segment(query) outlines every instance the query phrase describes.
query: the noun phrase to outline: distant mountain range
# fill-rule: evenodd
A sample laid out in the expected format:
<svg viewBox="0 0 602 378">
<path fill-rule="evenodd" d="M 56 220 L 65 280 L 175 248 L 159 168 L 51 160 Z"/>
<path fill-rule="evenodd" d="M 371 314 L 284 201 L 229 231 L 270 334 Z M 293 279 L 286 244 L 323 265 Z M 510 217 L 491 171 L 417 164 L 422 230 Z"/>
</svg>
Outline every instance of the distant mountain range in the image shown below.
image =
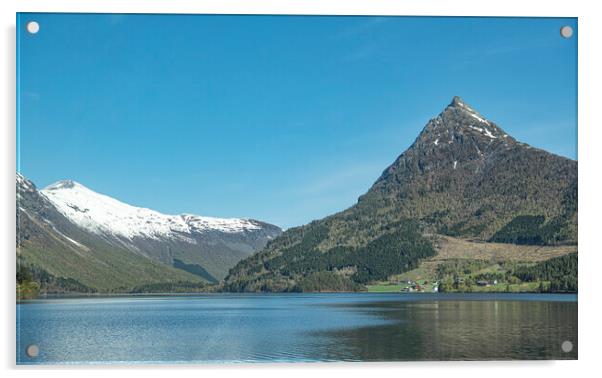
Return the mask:
<svg viewBox="0 0 602 378">
<path fill-rule="evenodd" d="M 48 291 L 128 291 L 144 285 L 176 283 L 214 283 L 224 278 L 229 269 L 239 261 L 265 246 L 267 242 L 282 232 L 279 227 L 253 219 L 222 219 L 185 214 L 181 215 L 166 215 L 149 209 L 134 207 L 107 196 L 97 193 L 74 181 L 60 181 L 39 191 L 30 180 L 17 173 L 17 250 L 20 267 L 25 267 Z"/>
<path fill-rule="evenodd" d="M 360 285 L 413 269 L 423 260 L 437 254 L 433 242 L 435 234 L 487 242 L 538 245 L 577 244 L 577 162 L 519 142 L 458 97 L 454 97 L 451 103 L 437 116 L 429 121 L 412 145 L 385 170 L 368 192 L 359 198 L 357 204 L 337 214 L 288 230 L 273 240 L 260 252 L 238 263 L 230 272 L 222 286 L 225 291 L 269 291 L 354 290 Z"/>
</svg>

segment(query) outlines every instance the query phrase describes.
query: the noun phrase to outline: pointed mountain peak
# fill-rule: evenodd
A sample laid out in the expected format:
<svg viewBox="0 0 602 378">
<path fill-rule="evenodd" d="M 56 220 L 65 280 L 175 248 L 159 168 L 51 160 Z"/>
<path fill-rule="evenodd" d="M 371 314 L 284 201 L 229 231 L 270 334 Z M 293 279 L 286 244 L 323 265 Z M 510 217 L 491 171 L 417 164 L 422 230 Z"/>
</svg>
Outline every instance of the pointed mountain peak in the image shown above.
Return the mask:
<svg viewBox="0 0 602 378">
<path fill-rule="evenodd" d="M 437 116 L 428 122 L 410 149 L 418 149 L 435 153 L 437 159 L 447 158 L 452 163 L 457 160 L 459 155 L 478 159 L 499 148 L 510 148 L 516 141 L 493 122 L 488 120 L 476 110 L 458 96 L 454 96 L 448 106 Z"/>
<path fill-rule="evenodd" d="M 449 105 L 449 106 L 454 107 L 459 107 L 464 105 L 464 101 L 458 96 L 454 96 L 452 99 L 452 100 Z"/>
<path fill-rule="evenodd" d="M 496 139 L 513 140 L 507 133 L 494 123 L 485 118 L 484 116 L 458 96 L 454 96 L 449 105 L 434 119 L 429 122 L 425 128 L 428 131 L 440 132 L 441 129 L 447 129 L 451 132 L 458 133 L 480 135 L 489 141 Z"/>
<path fill-rule="evenodd" d="M 446 110 L 450 108 L 455 109 L 469 113 L 479 115 L 481 114 L 477 111 L 458 96 L 454 96 L 452 100 L 446 109 Z M 484 120 L 485 119 L 481 117 L 481 119 L 483 119 Z"/>
</svg>

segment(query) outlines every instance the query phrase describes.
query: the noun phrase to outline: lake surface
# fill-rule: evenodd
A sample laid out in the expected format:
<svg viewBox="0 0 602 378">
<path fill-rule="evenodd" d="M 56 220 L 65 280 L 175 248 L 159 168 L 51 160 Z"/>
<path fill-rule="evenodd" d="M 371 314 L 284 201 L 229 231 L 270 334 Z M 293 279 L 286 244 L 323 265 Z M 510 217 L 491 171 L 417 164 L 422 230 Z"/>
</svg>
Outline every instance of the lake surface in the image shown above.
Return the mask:
<svg viewBox="0 0 602 378">
<path fill-rule="evenodd" d="M 29 301 L 17 305 L 17 360 L 18 364 L 125 363 L 202 363 L 247 362 L 456 360 L 511 359 L 577 359 L 577 295 L 544 294 L 362 294 L 293 294 L 257 295 L 213 294 L 189 296 L 157 296 L 54 299 Z M 35 358 L 28 357 L 24 351 L 31 344 L 38 345 L 40 354 Z M 563 341 L 571 341 L 574 349 L 567 353 L 560 348 Z"/>
</svg>

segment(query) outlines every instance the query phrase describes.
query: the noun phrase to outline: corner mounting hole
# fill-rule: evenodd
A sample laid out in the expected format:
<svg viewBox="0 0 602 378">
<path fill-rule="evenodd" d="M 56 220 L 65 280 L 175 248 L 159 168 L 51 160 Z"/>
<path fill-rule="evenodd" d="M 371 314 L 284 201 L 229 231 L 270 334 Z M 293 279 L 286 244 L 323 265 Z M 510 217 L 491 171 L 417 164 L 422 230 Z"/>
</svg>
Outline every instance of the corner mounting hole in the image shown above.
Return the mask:
<svg viewBox="0 0 602 378">
<path fill-rule="evenodd" d="M 26 352 L 27 356 L 31 358 L 34 358 L 38 356 L 39 354 L 39 348 L 37 345 L 33 344 L 28 346 L 27 345 Z"/>
<path fill-rule="evenodd" d="M 572 342 L 567 340 L 568 341 L 564 341 L 561 345 L 561 348 L 563 352 L 568 353 L 572 351 L 573 350 L 573 346 Z"/>
<path fill-rule="evenodd" d="M 39 23 L 35 21 L 31 21 L 27 23 L 26 27 L 27 31 L 31 34 L 35 34 L 39 32 L 40 27 Z"/>
<path fill-rule="evenodd" d="M 568 39 L 572 37 L 573 33 L 573 29 L 572 27 L 567 25 L 568 26 L 565 26 L 561 27 L 560 32 L 561 36 L 566 39 Z"/>
</svg>

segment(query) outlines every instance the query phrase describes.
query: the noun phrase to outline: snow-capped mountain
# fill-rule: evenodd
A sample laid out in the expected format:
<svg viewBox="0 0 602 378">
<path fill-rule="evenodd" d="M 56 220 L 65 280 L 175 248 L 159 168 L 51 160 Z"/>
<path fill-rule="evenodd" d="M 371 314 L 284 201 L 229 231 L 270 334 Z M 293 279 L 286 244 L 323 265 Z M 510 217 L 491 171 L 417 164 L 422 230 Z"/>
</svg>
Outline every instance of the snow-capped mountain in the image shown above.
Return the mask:
<svg viewBox="0 0 602 378">
<path fill-rule="evenodd" d="M 111 197 L 95 192 L 84 186 L 72 180 L 64 180 L 53 184 L 40 191 L 50 200 L 63 215 L 82 228 L 99 235 L 111 235 L 129 239 L 135 238 L 166 239 L 182 240 L 194 242 L 191 238 L 193 234 L 199 234 L 212 231 L 230 234 L 252 232 L 262 229 L 262 223 L 253 220 L 234 218 L 215 218 L 184 214 L 180 215 L 166 215 L 150 209 L 132 206 L 119 201 Z"/>
<path fill-rule="evenodd" d="M 277 226 L 251 219 L 204 217 L 190 214 L 168 215 L 146 208 L 135 207 L 94 191 L 76 182 L 69 180 L 61 181 L 40 190 L 29 180 L 17 173 L 17 245 L 20 256 L 25 262 L 54 276 L 75 280 L 79 288 L 113 289 L 130 287 L 135 284 L 202 280 L 213 282 L 220 280 L 239 261 L 265 246 L 267 242 L 282 232 Z"/>
<path fill-rule="evenodd" d="M 128 291 L 139 286 L 149 284 L 162 284 L 174 282 L 188 282 L 194 284 L 206 282 L 206 278 L 151 259 L 129 249 L 113 244 L 101 237 L 77 226 L 59 212 L 56 208 L 45 196 L 40 193 L 32 182 L 17 173 L 17 200 L 16 223 L 17 271 L 19 275 L 35 280 L 44 292 L 63 292 Z"/>
</svg>

